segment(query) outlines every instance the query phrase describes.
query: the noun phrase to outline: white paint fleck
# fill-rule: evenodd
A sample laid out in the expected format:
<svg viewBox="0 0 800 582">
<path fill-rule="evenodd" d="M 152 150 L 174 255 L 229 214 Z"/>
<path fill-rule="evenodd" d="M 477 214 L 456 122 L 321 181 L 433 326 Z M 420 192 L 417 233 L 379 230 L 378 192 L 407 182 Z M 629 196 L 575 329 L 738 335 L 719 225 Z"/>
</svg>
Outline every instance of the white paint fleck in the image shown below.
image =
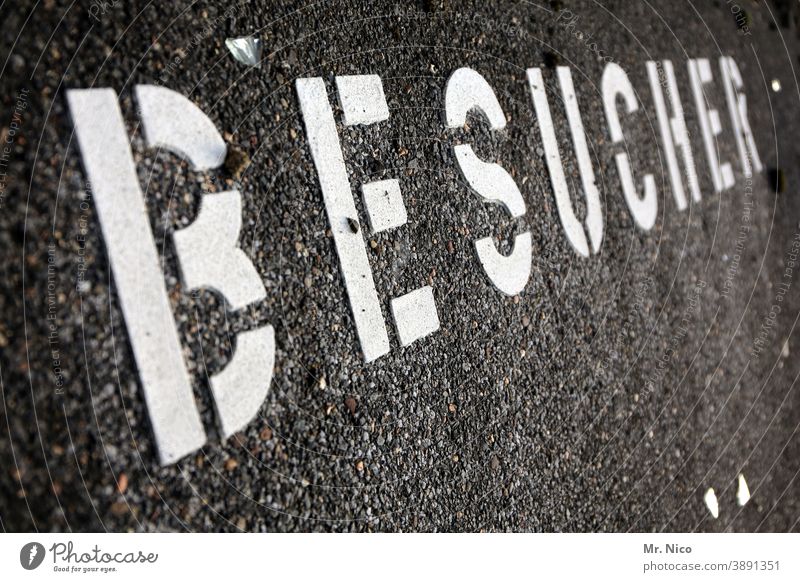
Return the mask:
<svg viewBox="0 0 800 582">
<path fill-rule="evenodd" d="M 709 488 L 706 492 L 704 496 L 704 501 L 708 509 L 712 516 L 716 519 L 719 517 L 719 507 L 717 497 L 713 488 Z"/>
<path fill-rule="evenodd" d="M 378 75 L 335 76 L 339 99 L 344 115 L 344 124 L 350 126 L 362 124 L 367 125 L 387 120 L 390 115 L 381 80 Z"/>
<path fill-rule="evenodd" d="M 424 286 L 402 296 L 392 299 L 391 307 L 401 345 L 405 347 L 418 340 L 439 330 L 440 324 L 431 286 Z"/>
<path fill-rule="evenodd" d="M 250 331 L 240 332 L 237 336 L 234 357 L 223 370 L 211 378 L 210 383 L 222 431 L 223 438 L 227 438 L 247 426 L 257 413 L 264 402 L 271 383 L 274 366 L 275 344 L 273 327 L 268 325 Z"/>
<path fill-rule="evenodd" d="M 738 505 L 743 507 L 750 499 L 750 492 L 747 483 L 743 474 L 739 474 L 738 479 L 738 487 L 736 496 Z"/>
<path fill-rule="evenodd" d="M 777 93 L 781 91 L 782 87 L 781 83 L 779 79 L 776 78 L 771 80 L 771 87 L 773 91 Z"/>
</svg>

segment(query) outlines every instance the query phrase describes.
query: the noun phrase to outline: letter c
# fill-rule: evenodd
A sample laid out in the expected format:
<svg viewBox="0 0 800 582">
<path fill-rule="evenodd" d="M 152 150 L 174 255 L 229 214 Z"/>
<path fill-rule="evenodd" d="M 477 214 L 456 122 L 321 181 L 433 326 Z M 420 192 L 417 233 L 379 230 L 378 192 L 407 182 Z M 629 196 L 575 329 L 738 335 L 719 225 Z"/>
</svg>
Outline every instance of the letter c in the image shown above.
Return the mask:
<svg viewBox="0 0 800 582">
<path fill-rule="evenodd" d="M 636 225 L 646 231 L 651 229 L 655 223 L 657 212 L 657 190 L 654 176 L 649 174 L 644 175 L 644 196 L 640 198 L 637 193 L 627 151 L 615 154 L 615 160 L 623 191 L 624 197 Z M 624 141 L 619 114 L 617 107 L 617 100 L 620 96 L 624 101 L 626 112 L 631 113 L 638 111 L 638 103 L 635 92 L 625 71 L 617 63 L 610 63 L 605 67 L 602 79 L 602 95 L 611 138 L 613 144 L 618 144 Z"/>
</svg>

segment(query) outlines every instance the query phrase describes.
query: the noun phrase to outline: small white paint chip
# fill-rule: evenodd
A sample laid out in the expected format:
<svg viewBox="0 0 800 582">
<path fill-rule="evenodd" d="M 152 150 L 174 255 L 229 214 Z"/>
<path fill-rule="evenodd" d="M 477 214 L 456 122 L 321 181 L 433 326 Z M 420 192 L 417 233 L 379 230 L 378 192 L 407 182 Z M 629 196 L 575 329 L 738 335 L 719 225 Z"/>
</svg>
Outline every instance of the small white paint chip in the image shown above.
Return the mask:
<svg viewBox="0 0 800 582">
<path fill-rule="evenodd" d="M 781 357 L 785 359 L 789 357 L 790 353 L 789 344 L 789 340 L 787 339 L 784 343 L 782 347 L 781 353 Z"/>
<path fill-rule="evenodd" d="M 738 505 L 742 508 L 750 499 L 750 492 L 747 483 L 743 474 L 739 474 L 738 479 L 738 487 L 736 496 Z"/>
<path fill-rule="evenodd" d="M 779 79 L 776 78 L 771 80 L 771 87 L 774 93 L 775 91 L 776 93 L 781 91 L 782 87 L 781 83 Z"/>
<path fill-rule="evenodd" d="M 387 120 L 390 115 L 381 80 L 378 75 L 353 75 L 351 76 L 336 76 L 336 82 L 339 99 L 344 115 L 345 126 L 361 125 L 367 125 Z"/>
<path fill-rule="evenodd" d="M 719 507 L 717 497 L 713 488 L 709 488 L 706 492 L 704 496 L 704 501 L 708 509 L 712 516 L 716 519 L 719 517 Z"/>
<path fill-rule="evenodd" d="M 400 189 L 399 182 L 395 179 L 390 179 L 371 182 L 362 185 L 362 194 L 368 217 L 371 230 L 375 233 L 402 226 L 408 221 L 407 213 Z"/>
<path fill-rule="evenodd" d="M 247 36 L 249 37 L 229 38 L 225 40 L 226 47 L 235 59 L 241 63 L 251 67 L 256 67 L 260 66 L 262 50 L 262 41 L 258 38 Z"/>
<path fill-rule="evenodd" d="M 405 347 L 417 340 L 438 331 L 440 324 L 431 286 L 425 286 L 392 300 L 391 307 L 401 345 Z"/>
</svg>

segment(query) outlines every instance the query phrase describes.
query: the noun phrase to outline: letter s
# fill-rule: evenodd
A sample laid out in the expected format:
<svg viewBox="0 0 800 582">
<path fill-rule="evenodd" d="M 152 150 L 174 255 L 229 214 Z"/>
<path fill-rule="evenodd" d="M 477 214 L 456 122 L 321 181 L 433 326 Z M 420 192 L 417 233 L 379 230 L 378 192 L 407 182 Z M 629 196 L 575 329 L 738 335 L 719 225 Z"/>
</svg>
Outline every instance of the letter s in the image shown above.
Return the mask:
<svg viewBox="0 0 800 582">
<path fill-rule="evenodd" d="M 451 75 L 447 83 L 445 98 L 446 127 L 453 129 L 464 126 L 469 111 L 476 108 L 485 115 L 493 131 L 503 129 L 506 125 L 506 119 L 493 90 L 483 76 L 469 68 L 460 68 Z M 522 217 L 526 211 L 525 202 L 515 182 L 508 172 L 498 164 L 481 161 L 470 144 L 454 145 L 455 157 L 464 178 L 475 192 L 484 200 L 502 205 L 513 218 Z M 505 294 L 512 296 L 521 292 L 529 280 L 532 260 L 532 245 L 530 231 L 516 235 L 513 252 L 507 256 L 501 254 L 496 248 L 490 236 L 475 241 L 476 251 L 484 270 L 494 285 Z"/>
</svg>

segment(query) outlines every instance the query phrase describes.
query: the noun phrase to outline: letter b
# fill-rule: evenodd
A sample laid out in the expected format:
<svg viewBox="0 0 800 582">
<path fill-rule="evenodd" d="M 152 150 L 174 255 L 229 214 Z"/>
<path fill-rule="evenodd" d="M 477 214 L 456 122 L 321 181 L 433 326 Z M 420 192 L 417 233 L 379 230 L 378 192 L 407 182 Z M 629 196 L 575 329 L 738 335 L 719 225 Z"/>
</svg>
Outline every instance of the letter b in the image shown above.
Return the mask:
<svg viewBox="0 0 800 582">
<path fill-rule="evenodd" d="M 205 444 L 206 437 L 192 392 L 154 240 L 116 94 L 112 89 L 68 90 L 67 97 L 86 172 L 90 180 L 113 275 L 162 464 L 171 464 Z M 195 223 L 173 234 L 183 279 L 188 289 L 210 287 L 225 297 L 234 310 L 267 297 L 265 289 L 253 264 L 237 244 L 241 223 L 241 194 L 237 190 L 205 195 Z M 163 87 L 140 85 L 136 89 L 147 146 L 163 148 L 187 159 L 196 171 L 218 168 L 224 161 L 227 147 L 210 119 L 185 96 Z M 235 354 L 227 367 L 209 380 L 223 437 L 228 437 L 251 422 L 263 402 L 271 382 L 275 348 L 273 327 L 269 325 L 239 334 Z"/>
</svg>

